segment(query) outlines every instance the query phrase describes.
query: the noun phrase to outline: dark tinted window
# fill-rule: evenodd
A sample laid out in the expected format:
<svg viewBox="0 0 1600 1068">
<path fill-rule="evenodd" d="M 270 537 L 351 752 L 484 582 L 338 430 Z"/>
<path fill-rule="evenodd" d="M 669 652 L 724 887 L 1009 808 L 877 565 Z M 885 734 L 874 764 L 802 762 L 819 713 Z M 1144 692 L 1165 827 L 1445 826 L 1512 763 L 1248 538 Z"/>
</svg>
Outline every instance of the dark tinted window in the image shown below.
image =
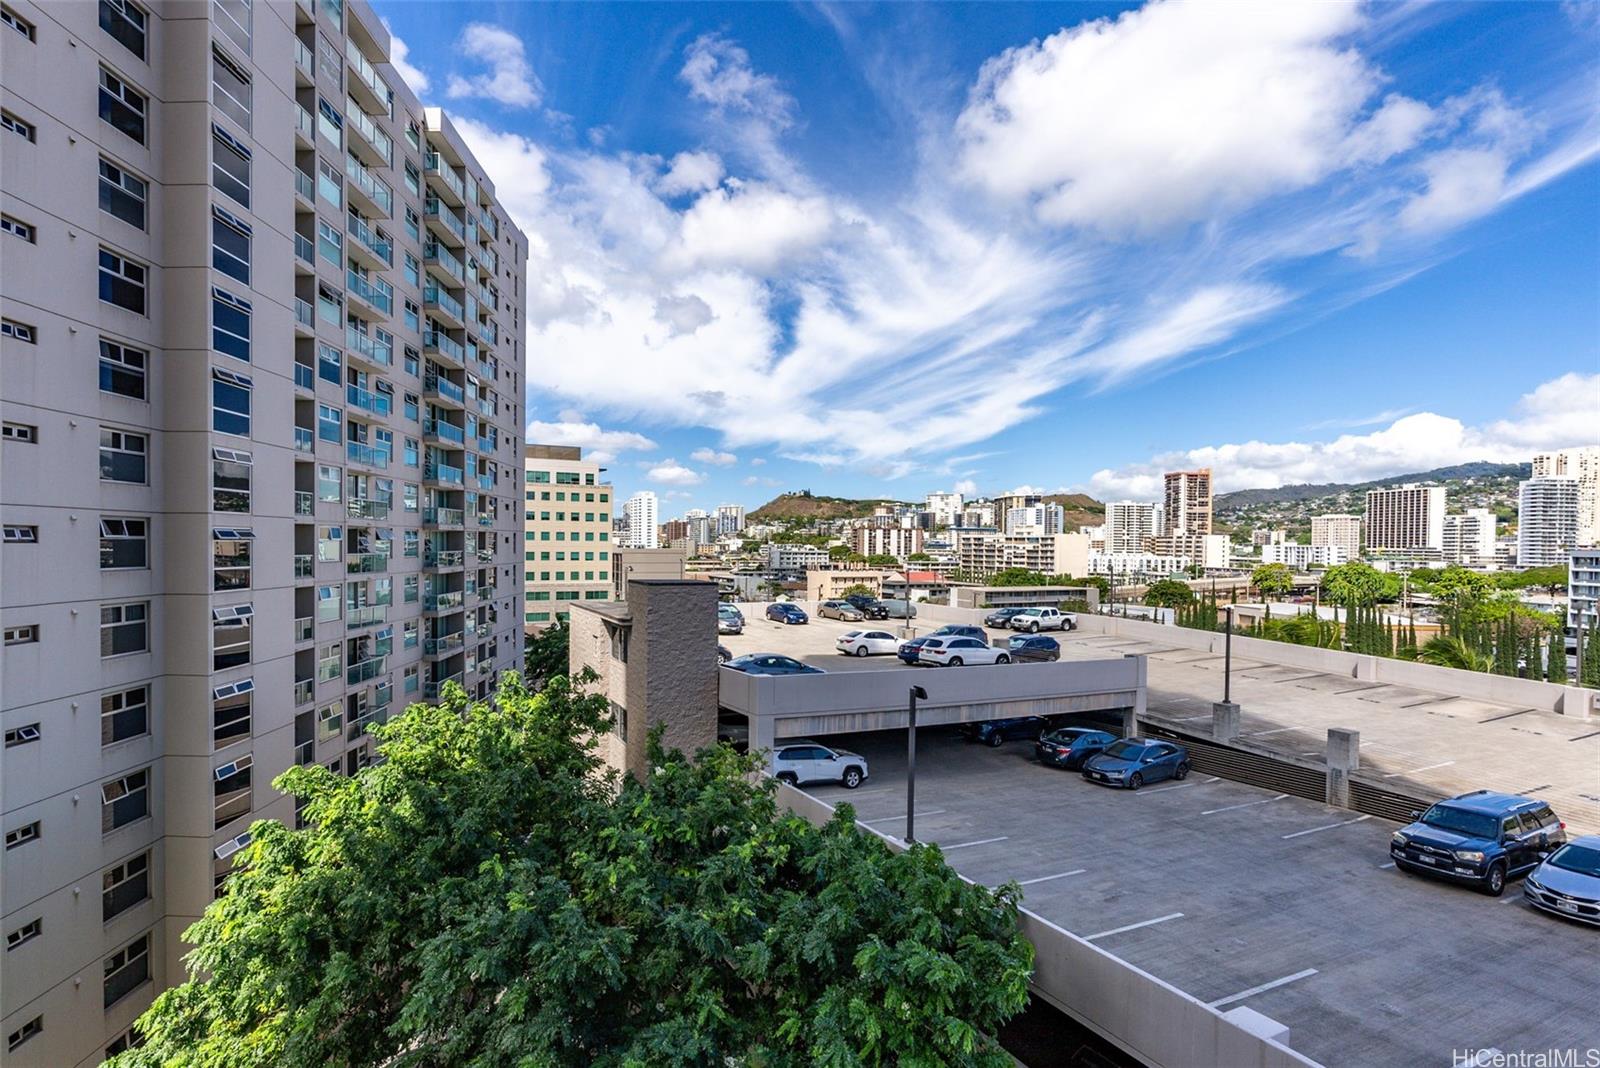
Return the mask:
<svg viewBox="0 0 1600 1068">
<path fill-rule="evenodd" d="M 1129 760 L 1138 759 L 1144 751 L 1144 746 L 1125 741 L 1120 741 L 1107 748 L 1106 755 L 1120 759 Z"/>
<path fill-rule="evenodd" d="M 1436 804 L 1428 809 L 1421 820 L 1424 824 L 1444 830 L 1473 837 L 1491 839 L 1497 837 L 1499 822 L 1494 816 L 1453 807 L 1447 804 Z"/>
</svg>

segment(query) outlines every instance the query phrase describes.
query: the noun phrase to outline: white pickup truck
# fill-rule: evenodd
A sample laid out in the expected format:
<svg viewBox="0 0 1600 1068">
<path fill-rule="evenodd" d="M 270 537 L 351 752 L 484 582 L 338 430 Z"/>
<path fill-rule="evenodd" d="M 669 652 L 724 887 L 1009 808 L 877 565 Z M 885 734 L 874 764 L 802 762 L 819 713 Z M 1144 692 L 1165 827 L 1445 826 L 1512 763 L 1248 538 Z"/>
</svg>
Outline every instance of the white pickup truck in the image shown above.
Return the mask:
<svg viewBox="0 0 1600 1068">
<path fill-rule="evenodd" d="M 1068 631 L 1075 628 L 1075 622 L 1071 616 L 1054 608 L 1039 607 L 1030 609 L 1012 616 L 1008 623 L 1011 629 L 1033 633 L 1046 630 L 1055 630 Z"/>
</svg>

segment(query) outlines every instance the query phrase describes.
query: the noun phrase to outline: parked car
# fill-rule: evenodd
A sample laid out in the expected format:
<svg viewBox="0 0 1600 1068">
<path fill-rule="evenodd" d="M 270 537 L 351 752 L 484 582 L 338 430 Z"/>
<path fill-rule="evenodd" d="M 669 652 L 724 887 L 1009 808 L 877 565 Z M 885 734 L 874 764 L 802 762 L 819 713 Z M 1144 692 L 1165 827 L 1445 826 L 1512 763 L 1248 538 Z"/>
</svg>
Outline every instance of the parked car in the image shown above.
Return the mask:
<svg viewBox="0 0 1600 1068">
<path fill-rule="evenodd" d="M 717 646 L 717 663 L 720 665 L 725 665 L 733 658 L 730 650 L 719 643 Z"/>
<path fill-rule="evenodd" d="M 832 618 L 848 622 L 859 622 L 865 618 L 862 612 L 845 600 L 829 600 L 821 603 L 817 610 L 819 618 Z"/>
<path fill-rule="evenodd" d="M 1573 839 L 1555 850 L 1524 880 L 1524 896 L 1529 903 L 1540 909 L 1594 926 L 1600 926 L 1600 835 L 1587 835 Z"/>
<path fill-rule="evenodd" d="M 918 652 L 918 662 L 934 666 L 949 666 L 1007 664 L 1012 660 L 1007 650 L 991 646 L 984 640 L 967 636 L 954 635 L 928 638 Z"/>
<path fill-rule="evenodd" d="M 768 620 L 786 624 L 806 624 L 808 620 L 807 614 L 797 605 L 785 602 L 777 602 L 768 606 L 765 615 Z"/>
<path fill-rule="evenodd" d="M 1042 634 L 1017 634 L 1008 639 L 1008 649 L 1014 662 L 1050 662 L 1060 660 L 1060 644 L 1055 638 Z"/>
<path fill-rule="evenodd" d="M 998 747 L 1008 740 L 1023 738 L 1037 739 L 1048 727 L 1048 720 L 1038 716 L 1024 716 L 961 724 L 960 731 L 968 740 L 982 743 L 992 747 Z"/>
<path fill-rule="evenodd" d="M 1007 624 L 1011 629 L 1035 633 L 1045 630 L 1060 630 L 1065 631 L 1073 629 L 1074 624 L 1068 615 L 1055 608 L 1043 607 L 1036 607 L 1027 609 L 1012 616 Z"/>
<path fill-rule="evenodd" d="M 844 598 L 861 613 L 867 619 L 879 620 L 889 618 L 890 612 L 888 606 L 876 598 L 862 594 L 857 594 Z"/>
<path fill-rule="evenodd" d="M 1548 852 L 1566 843 L 1564 825 L 1545 802 L 1523 796 L 1479 790 L 1432 804 L 1425 812 L 1412 814 L 1414 821 L 1393 834 L 1389 851 L 1397 867 L 1407 872 L 1433 874 L 1472 884 L 1491 896 L 1501 896 L 1507 879 L 1537 868 Z"/>
<path fill-rule="evenodd" d="M 991 611 L 984 619 L 985 627 L 1004 629 L 1008 626 L 1011 619 L 1027 610 L 1023 607 L 1003 607 Z"/>
<path fill-rule="evenodd" d="M 754 675 L 788 675 L 824 673 L 823 669 L 811 666 L 793 658 L 779 654 L 757 654 L 744 655 L 730 659 L 723 666 Z"/>
<path fill-rule="evenodd" d="M 1116 741 L 1116 737 L 1108 732 L 1087 728 L 1067 727 L 1044 733 L 1035 744 L 1035 756 L 1041 763 L 1069 769 L 1080 768 L 1086 761 L 1102 752 Z"/>
<path fill-rule="evenodd" d="M 1084 779 L 1109 785 L 1136 790 L 1144 785 L 1169 778 L 1183 780 L 1191 770 L 1187 749 L 1174 743 L 1136 738 L 1128 738 L 1114 742 L 1101 753 L 1090 758 L 1081 765 Z"/>
<path fill-rule="evenodd" d="M 987 643 L 987 635 L 981 628 L 964 625 L 952 625 L 943 626 L 927 634 L 902 641 L 897 650 L 898 657 L 905 663 L 914 665 L 919 663 L 920 652 L 924 643 L 930 639 L 947 636 L 964 636 L 976 638 Z"/>
<path fill-rule="evenodd" d="M 915 618 L 918 613 L 914 603 L 906 599 L 899 599 L 887 598 L 879 601 L 886 611 L 886 618 L 911 619 Z"/>
<path fill-rule="evenodd" d="M 839 652 L 856 656 L 895 654 L 898 650 L 899 640 L 886 630 L 853 630 L 840 635 L 836 640 L 836 646 Z"/>
<path fill-rule="evenodd" d="M 730 604 L 719 604 L 717 611 L 718 620 L 717 627 L 719 634 L 741 634 L 744 626 L 744 618 L 739 609 Z"/>
<path fill-rule="evenodd" d="M 837 782 L 849 789 L 854 789 L 867 779 L 869 774 L 868 764 L 865 758 L 853 752 L 831 748 L 812 741 L 796 741 L 784 744 L 774 749 L 769 763 L 771 774 L 780 781 L 794 785 L 809 782 Z"/>
</svg>

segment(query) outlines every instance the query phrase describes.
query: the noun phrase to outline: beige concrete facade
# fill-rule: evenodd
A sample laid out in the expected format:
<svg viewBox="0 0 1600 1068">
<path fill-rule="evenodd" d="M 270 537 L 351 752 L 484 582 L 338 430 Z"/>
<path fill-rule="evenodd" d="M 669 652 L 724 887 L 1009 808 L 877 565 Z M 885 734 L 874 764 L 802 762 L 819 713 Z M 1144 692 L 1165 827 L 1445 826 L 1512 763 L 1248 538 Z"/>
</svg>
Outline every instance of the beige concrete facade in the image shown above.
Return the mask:
<svg viewBox="0 0 1600 1068">
<path fill-rule="evenodd" d="M 673 580 L 685 578 L 687 557 L 685 548 L 638 548 L 624 547 L 613 552 L 612 599 L 627 600 L 629 583 L 640 580 L 653 579 Z"/>
<path fill-rule="evenodd" d="M 806 581 L 805 598 L 813 604 L 842 597 L 845 590 L 855 586 L 867 586 L 874 597 L 881 596 L 883 582 L 892 573 L 876 569 L 813 568 L 805 571 Z"/>
<path fill-rule="evenodd" d="M 0 710 L 7 735 L 0 785 L 7 849 L 0 856 L 0 915 L 16 941 L 0 969 L 0 1032 L 15 1067 L 97 1065 L 161 988 L 181 978 L 182 932 L 212 900 L 254 818 L 296 821 L 294 803 L 269 785 L 288 766 L 314 761 L 351 774 L 374 757 L 366 726 L 456 680 L 477 695 L 522 660 L 516 598 L 526 239 L 508 221 L 488 180 L 445 115 L 422 107 L 387 64 L 389 34 L 364 0 L 93 5 L 7 1 L 0 56 L 8 128 L 0 131 L 0 184 L 7 214 L 31 230 L 0 235 L 6 336 L 0 340 L 0 404 L 7 430 L 0 456 L 0 505 L 9 534 L 0 555 L 0 612 L 8 638 L 0 664 Z"/>
<path fill-rule="evenodd" d="M 611 485 L 602 480 L 602 469 L 596 462 L 583 460 L 580 447 L 528 444 L 524 446 L 524 626 L 535 631 L 567 617 L 571 601 L 603 601 L 612 598 L 613 543 L 611 539 L 613 507 Z"/>
</svg>

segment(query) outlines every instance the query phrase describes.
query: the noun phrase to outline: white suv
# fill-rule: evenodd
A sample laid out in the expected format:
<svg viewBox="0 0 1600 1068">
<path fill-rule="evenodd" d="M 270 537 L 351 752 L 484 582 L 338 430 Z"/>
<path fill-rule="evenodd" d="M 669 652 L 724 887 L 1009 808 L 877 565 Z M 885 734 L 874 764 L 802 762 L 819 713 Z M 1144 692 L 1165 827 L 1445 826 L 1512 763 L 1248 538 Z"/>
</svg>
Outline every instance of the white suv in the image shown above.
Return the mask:
<svg viewBox="0 0 1600 1068">
<path fill-rule="evenodd" d="M 1008 650 L 989 645 L 986 641 L 966 636 L 930 637 L 924 641 L 918 653 L 919 663 L 937 666 L 949 666 L 1007 664 L 1012 662 Z"/>
<path fill-rule="evenodd" d="M 848 789 L 854 789 L 868 777 L 868 767 L 866 759 L 853 752 L 832 749 L 812 741 L 796 741 L 781 745 L 774 749 L 770 761 L 770 773 L 781 782 L 793 785 L 809 782 L 838 782 Z"/>
<path fill-rule="evenodd" d="M 1072 617 L 1054 608 L 1041 607 L 1030 609 L 1011 617 L 1008 623 L 1011 629 L 1033 633 L 1045 630 L 1058 630 L 1067 631 L 1075 628 Z"/>
</svg>

